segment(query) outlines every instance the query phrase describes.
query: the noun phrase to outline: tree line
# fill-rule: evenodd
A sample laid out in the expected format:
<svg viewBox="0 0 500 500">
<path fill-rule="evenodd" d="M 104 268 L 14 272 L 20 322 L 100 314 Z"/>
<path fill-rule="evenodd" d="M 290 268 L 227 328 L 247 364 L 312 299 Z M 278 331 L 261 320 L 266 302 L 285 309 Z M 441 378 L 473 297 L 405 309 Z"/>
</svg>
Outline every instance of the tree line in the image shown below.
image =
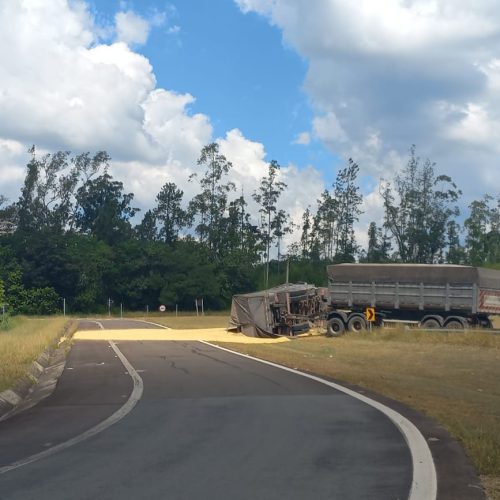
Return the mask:
<svg viewBox="0 0 500 500">
<path fill-rule="evenodd" d="M 458 207 L 461 193 L 450 177 L 436 173 L 436 166 L 429 160 L 422 161 L 412 146 L 407 164 L 390 182 L 382 182 L 380 192 L 384 208 L 384 221 L 369 223 L 367 248 L 357 244 L 354 228 L 362 212 L 363 199 L 359 185 L 359 166 L 351 159 L 338 172 L 333 184 L 321 193 L 314 206 L 306 207 L 300 224 L 295 224 L 280 201 L 288 186 L 282 179 L 279 162 L 271 161 L 258 187 L 251 195 L 257 213 L 250 213 L 248 201 L 231 180 L 232 164 L 221 154 L 217 143 L 210 143 L 201 150 L 196 173 L 188 178 L 198 192 L 191 200 L 184 200 L 184 193 L 175 183 L 167 182 L 157 193 L 154 206 L 142 214 L 134 204 L 134 194 L 125 192 L 124 184 L 109 174 L 111 160 L 107 152 L 85 153 L 74 156 L 65 151 L 40 156 L 33 146 L 19 200 L 12 202 L 0 195 L 0 305 L 8 304 L 9 311 L 44 314 L 61 310 L 63 299 L 72 311 L 87 312 L 105 310 L 109 300 L 130 310 L 154 309 L 163 304 L 170 308 L 192 309 L 196 298 L 203 298 L 208 308 L 219 309 L 229 306 L 232 295 L 278 284 L 285 280 L 285 259 L 290 265 L 290 280 L 325 284 L 325 264 L 343 262 L 385 262 L 448 263 L 492 266 L 500 263 L 500 199 L 487 195 L 469 204 L 468 214 L 462 216 Z M 289 234 L 294 242 L 285 249 L 284 238 Z"/>
</svg>

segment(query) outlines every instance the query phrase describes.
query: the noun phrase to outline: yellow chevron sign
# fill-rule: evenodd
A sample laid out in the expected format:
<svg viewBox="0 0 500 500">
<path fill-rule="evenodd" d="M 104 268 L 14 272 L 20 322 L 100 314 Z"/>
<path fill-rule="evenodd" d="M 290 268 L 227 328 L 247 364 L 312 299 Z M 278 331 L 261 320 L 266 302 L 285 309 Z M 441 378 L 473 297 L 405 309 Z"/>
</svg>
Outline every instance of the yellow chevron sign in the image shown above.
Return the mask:
<svg viewBox="0 0 500 500">
<path fill-rule="evenodd" d="M 366 308 L 365 311 L 365 316 L 366 320 L 370 322 L 374 322 L 375 320 L 376 315 L 375 314 L 375 308 Z"/>
</svg>

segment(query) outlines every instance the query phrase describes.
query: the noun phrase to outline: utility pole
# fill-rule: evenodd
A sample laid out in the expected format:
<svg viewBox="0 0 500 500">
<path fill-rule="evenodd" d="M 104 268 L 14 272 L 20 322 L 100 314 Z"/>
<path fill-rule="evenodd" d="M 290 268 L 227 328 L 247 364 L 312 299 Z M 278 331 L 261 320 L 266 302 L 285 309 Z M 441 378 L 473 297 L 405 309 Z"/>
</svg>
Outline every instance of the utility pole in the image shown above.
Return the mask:
<svg viewBox="0 0 500 500">
<path fill-rule="evenodd" d="M 121 302 L 120 305 L 120 317 L 123 318 L 123 306 Z"/>
<path fill-rule="evenodd" d="M 65 318 L 66 314 L 66 300 L 67 299 L 63 298 L 63 315 Z"/>
<path fill-rule="evenodd" d="M 109 297 L 108 300 L 108 317 L 112 316 L 111 315 L 111 305 L 113 302 Z"/>
</svg>

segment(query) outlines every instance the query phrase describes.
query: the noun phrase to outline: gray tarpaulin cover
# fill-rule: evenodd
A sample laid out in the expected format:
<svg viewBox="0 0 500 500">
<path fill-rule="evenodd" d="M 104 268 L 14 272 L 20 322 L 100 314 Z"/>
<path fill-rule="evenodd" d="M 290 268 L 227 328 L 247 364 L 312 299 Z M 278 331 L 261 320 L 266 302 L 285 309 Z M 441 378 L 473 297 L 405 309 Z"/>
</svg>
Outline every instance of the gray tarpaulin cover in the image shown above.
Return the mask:
<svg viewBox="0 0 500 500">
<path fill-rule="evenodd" d="M 274 336 L 273 332 L 274 320 L 273 313 L 271 309 L 272 304 L 285 302 L 288 293 L 290 301 L 308 294 L 315 291 L 314 285 L 306 284 L 286 284 L 266 290 L 246 294 L 242 294 L 233 296 L 231 309 L 230 328 L 240 331 L 248 336 L 261 337 L 267 337 Z"/>
</svg>

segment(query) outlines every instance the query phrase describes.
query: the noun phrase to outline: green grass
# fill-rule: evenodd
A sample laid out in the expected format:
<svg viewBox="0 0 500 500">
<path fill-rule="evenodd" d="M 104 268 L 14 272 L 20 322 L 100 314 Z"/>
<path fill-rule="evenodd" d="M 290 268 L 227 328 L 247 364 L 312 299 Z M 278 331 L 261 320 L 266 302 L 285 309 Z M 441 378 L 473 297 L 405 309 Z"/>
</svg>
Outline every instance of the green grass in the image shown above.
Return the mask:
<svg viewBox="0 0 500 500">
<path fill-rule="evenodd" d="M 402 402 L 425 413 L 441 422 L 455 438 L 461 442 L 481 475 L 491 499 L 500 499 L 500 336 L 485 332 L 472 332 L 430 333 L 413 330 L 407 331 L 394 329 L 361 334 L 350 334 L 340 338 L 310 337 L 299 338 L 287 343 L 269 344 L 241 344 L 219 343 L 226 347 L 302 370 L 356 384 Z"/>
<path fill-rule="evenodd" d="M 37 318 L 15 317 L 10 319 L 9 329 L 0 331 L 0 392 L 12 387 L 16 382 L 24 377 L 29 366 L 42 352 L 45 348 L 52 344 L 56 344 L 70 320 L 63 317 Z"/>
</svg>

